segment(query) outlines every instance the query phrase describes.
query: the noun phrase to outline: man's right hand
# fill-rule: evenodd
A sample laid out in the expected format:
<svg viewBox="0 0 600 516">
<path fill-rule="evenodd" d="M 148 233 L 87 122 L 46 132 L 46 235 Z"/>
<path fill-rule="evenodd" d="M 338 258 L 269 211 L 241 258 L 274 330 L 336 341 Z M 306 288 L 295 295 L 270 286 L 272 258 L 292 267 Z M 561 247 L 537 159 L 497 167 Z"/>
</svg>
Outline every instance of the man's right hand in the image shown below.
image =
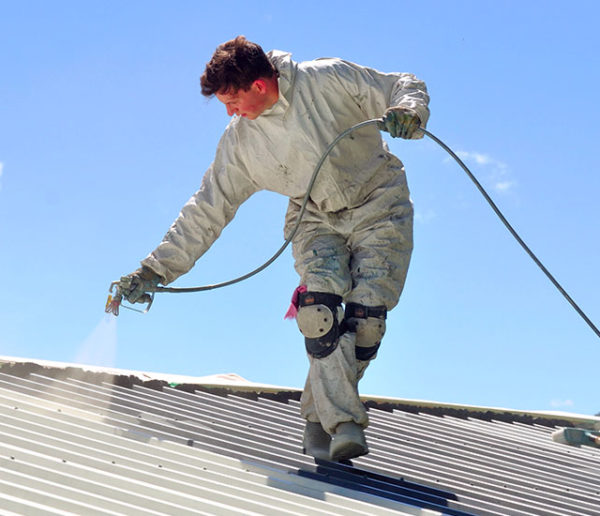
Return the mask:
<svg viewBox="0 0 600 516">
<path fill-rule="evenodd" d="M 121 293 L 128 302 L 132 304 L 138 302 L 143 303 L 147 301 L 143 296 L 149 292 L 153 292 L 156 286 L 163 281 L 163 278 L 147 267 L 143 266 L 141 268 L 128 275 L 121 277 L 118 286 Z"/>
</svg>

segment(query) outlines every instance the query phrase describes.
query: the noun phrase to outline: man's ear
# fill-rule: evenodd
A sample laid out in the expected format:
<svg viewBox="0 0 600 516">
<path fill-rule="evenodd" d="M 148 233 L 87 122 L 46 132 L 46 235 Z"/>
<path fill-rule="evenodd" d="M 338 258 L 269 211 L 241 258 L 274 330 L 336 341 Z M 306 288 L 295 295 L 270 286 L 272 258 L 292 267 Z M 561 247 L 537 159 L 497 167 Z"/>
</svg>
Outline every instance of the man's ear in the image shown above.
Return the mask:
<svg viewBox="0 0 600 516">
<path fill-rule="evenodd" d="M 267 90 L 267 85 L 265 80 L 261 78 L 259 78 L 253 82 L 252 86 L 256 88 L 257 92 L 261 93 L 265 93 Z"/>
</svg>

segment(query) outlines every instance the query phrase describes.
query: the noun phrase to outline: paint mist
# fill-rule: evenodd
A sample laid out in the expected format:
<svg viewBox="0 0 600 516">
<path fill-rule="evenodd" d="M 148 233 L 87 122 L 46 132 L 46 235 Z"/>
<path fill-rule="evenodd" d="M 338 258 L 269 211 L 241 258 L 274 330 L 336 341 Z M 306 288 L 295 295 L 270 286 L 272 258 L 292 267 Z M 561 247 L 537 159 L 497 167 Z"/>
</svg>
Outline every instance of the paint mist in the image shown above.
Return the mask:
<svg viewBox="0 0 600 516">
<path fill-rule="evenodd" d="M 107 367 L 114 367 L 116 363 L 117 341 L 117 317 L 107 313 L 90 334 L 83 342 L 77 351 L 74 362 L 89 365 L 93 365 Z"/>
</svg>

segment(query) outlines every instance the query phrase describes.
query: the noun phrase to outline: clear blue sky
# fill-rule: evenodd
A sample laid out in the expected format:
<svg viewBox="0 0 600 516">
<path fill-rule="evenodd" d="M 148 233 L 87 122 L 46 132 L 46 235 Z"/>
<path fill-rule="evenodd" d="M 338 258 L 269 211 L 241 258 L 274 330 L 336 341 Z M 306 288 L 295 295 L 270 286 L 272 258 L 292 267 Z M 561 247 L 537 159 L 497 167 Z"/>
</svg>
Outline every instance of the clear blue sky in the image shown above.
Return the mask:
<svg viewBox="0 0 600 516">
<path fill-rule="evenodd" d="M 594 2 L 509 1 L 407 2 L 237 2 L 161 1 L 47 1 L 0 2 L 0 355 L 87 363 L 195 376 L 233 372 L 255 382 L 302 387 L 307 366 L 303 342 L 293 322 L 282 320 L 297 282 L 289 250 L 271 268 L 243 284 L 207 293 L 159 296 L 146 316 L 124 311 L 118 319 L 105 318 L 103 310 L 110 282 L 135 269 L 157 244 L 199 183 L 228 119 L 222 105 L 199 95 L 199 78 L 216 45 L 241 33 L 265 47 L 289 51 L 297 61 L 332 55 L 386 71 L 413 72 L 426 81 L 432 98 L 429 129 L 460 153 L 524 239 L 596 324 L 600 324 L 600 215 L 598 63 L 600 3 Z M 362 393 L 448 402 L 537 410 L 562 410 L 591 414 L 599 411 L 598 372 L 600 341 L 510 236 L 459 167 L 431 141 L 392 141 L 389 146 L 405 163 L 416 211 L 415 249 L 407 284 L 399 306 L 390 314 L 383 348 L 361 384 Z M 216 244 L 176 286 L 195 286 L 229 279 L 261 264 L 280 246 L 286 199 L 262 193 L 250 198 Z"/>
</svg>

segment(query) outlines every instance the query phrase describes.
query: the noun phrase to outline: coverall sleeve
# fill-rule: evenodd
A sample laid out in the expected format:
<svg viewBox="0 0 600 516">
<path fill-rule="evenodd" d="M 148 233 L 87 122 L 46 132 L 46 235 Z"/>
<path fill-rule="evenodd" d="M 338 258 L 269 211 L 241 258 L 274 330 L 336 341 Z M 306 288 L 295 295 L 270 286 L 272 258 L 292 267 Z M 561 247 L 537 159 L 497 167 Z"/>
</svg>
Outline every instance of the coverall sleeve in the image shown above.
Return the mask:
<svg viewBox="0 0 600 516">
<path fill-rule="evenodd" d="M 369 118 L 381 117 L 387 108 L 399 106 L 409 108 L 415 111 L 421 120 L 421 125 L 425 127 L 429 118 L 429 97 L 425 83 L 414 75 L 410 73 L 383 73 L 371 68 L 363 67 L 347 61 L 335 59 L 331 62 L 333 72 L 344 88 L 355 100 Z M 414 138 L 422 138 L 423 134 L 417 132 Z"/>
<path fill-rule="evenodd" d="M 219 144 L 214 161 L 205 173 L 200 188 L 185 205 L 157 248 L 146 257 L 141 263 L 154 271 L 165 279 L 164 284 L 170 283 L 190 270 L 198 259 L 208 250 L 221 233 L 223 229 L 233 218 L 240 205 L 259 189 L 249 176 L 238 154 L 234 135 L 230 131 L 225 133 Z"/>
</svg>

